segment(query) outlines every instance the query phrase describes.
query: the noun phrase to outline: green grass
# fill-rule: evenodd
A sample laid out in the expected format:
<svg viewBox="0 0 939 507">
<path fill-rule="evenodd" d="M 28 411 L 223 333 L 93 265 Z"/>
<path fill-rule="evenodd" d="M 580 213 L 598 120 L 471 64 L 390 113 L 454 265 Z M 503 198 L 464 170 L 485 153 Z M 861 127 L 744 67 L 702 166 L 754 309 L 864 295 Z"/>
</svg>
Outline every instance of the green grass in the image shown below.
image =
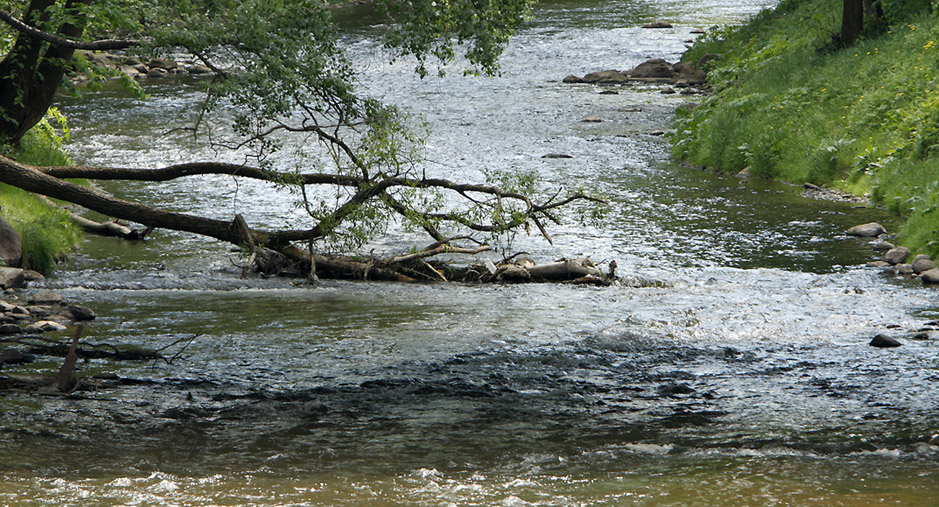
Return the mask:
<svg viewBox="0 0 939 507">
<path fill-rule="evenodd" d="M 939 15 L 929 12 L 927 1 L 884 2 L 888 23 L 872 27 L 853 48 L 837 49 L 833 41 L 840 28 L 841 0 L 784 0 L 775 10 L 762 12 L 741 28 L 714 28 L 684 56 L 691 63 L 708 53 L 719 55 L 710 64 L 709 80 L 717 92 L 693 111 L 677 116 L 672 152 L 679 158 L 721 171 L 736 172 L 748 167 L 751 176 L 827 185 L 859 194 L 866 194 L 906 218 L 899 242 L 935 257 L 939 252 L 939 113 Z"/>
<path fill-rule="evenodd" d="M 0 213 L 19 233 L 23 242 L 23 266 L 47 274 L 53 270 L 56 261 L 62 259 L 76 248 L 81 238 L 81 231 L 73 225 L 65 212 L 50 206 L 36 196 L 22 190 L 0 183 Z M 19 146 L 1 148 L 2 152 L 20 162 L 33 165 L 68 165 L 70 161 L 62 148 L 63 139 L 47 121 L 28 132 L 21 142 Z"/>
</svg>

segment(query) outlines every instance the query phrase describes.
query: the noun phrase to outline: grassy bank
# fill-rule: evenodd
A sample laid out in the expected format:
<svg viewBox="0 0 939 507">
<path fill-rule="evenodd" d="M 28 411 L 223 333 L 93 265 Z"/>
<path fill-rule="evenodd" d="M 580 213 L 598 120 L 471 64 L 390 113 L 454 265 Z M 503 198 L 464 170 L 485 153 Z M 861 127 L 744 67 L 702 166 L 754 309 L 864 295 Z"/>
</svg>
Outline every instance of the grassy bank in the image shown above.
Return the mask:
<svg viewBox="0 0 939 507">
<path fill-rule="evenodd" d="M 81 237 L 81 231 L 73 225 L 65 212 L 51 207 L 35 196 L 19 189 L 0 183 L 0 214 L 15 228 L 22 238 L 24 252 L 23 261 L 24 267 L 46 273 L 50 273 L 56 261 L 75 249 Z M 48 122 L 44 122 L 28 132 L 18 147 L 0 147 L 0 152 L 21 162 L 33 165 L 65 165 L 71 162 L 62 149 L 62 135 L 54 129 Z"/>
<path fill-rule="evenodd" d="M 866 195 L 906 218 L 898 242 L 934 257 L 939 253 L 939 14 L 932 13 L 927 1 L 883 2 L 887 19 L 879 25 L 868 23 L 869 29 L 853 47 L 839 50 L 832 37 L 840 31 L 842 0 L 783 0 L 774 11 L 764 11 L 743 27 L 711 29 L 684 57 L 692 63 L 707 54 L 719 55 L 710 64 L 709 79 L 717 92 L 692 111 L 679 112 L 672 141 L 675 157 L 721 171 L 738 172 L 747 169 L 752 177 L 775 178 L 829 186 Z"/>
</svg>

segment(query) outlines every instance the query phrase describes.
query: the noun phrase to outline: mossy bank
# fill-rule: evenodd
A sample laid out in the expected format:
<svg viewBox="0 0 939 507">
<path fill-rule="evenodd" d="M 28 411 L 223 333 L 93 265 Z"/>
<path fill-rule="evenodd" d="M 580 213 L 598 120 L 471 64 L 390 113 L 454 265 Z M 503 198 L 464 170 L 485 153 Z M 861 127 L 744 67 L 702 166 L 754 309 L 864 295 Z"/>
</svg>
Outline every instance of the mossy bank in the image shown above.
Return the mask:
<svg viewBox="0 0 939 507">
<path fill-rule="evenodd" d="M 672 142 L 676 158 L 724 172 L 748 172 L 750 177 L 773 178 L 818 184 L 869 197 L 906 218 L 898 241 L 915 251 L 935 257 L 939 254 L 939 9 L 922 0 L 881 1 L 885 17 L 868 24 L 862 37 L 851 47 L 840 48 L 837 35 L 840 31 L 842 0 L 784 0 L 773 10 L 765 10 L 741 27 L 714 27 L 691 48 L 683 59 L 693 63 L 708 54 L 718 55 L 709 62 L 709 81 L 715 92 L 697 107 L 678 110 Z"/>
</svg>

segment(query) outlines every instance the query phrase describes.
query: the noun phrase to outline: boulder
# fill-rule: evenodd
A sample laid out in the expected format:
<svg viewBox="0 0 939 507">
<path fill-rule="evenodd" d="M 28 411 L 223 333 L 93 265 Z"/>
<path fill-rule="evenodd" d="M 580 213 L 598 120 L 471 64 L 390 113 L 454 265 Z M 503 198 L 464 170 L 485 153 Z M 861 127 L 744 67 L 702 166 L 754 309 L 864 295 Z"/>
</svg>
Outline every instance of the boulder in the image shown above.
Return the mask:
<svg viewBox="0 0 939 507">
<path fill-rule="evenodd" d="M 208 66 L 200 64 L 195 64 L 187 67 L 186 70 L 191 74 L 198 75 L 209 74 L 213 72 Z"/>
<path fill-rule="evenodd" d="M 149 78 L 162 78 L 168 76 L 168 70 L 161 68 L 150 68 L 146 75 Z"/>
<path fill-rule="evenodd" d="M 925 284 L 939 284 L 939 268 L 933 268 L 933 269 L 926 271 L 922 273 L 922 279 Z"/>
<path fill-rule="evenodd" d="M 602 122 L 602 118 L 595 116 L 590 116 L 592 117 L 587 117 L 581 120 L 581 122 L 590 123 L 598 123 Z"/>
<path fill-rule="evenodd" d="M 609 84 L 620 84 L 628 82 L 628 77 L 619 71 L 613 70 L 607 70 L 603 71 L 595 72 L 585 75 L 580 81 L 584 83 Z"/>
<path fill-rule="evenodd" d="M 579 77 L 574 75 L 569 75 L 564 78 L 563 78 L 562 82 L 568 84 L 572 84 L 583 83 L 583 79 Z"/>
<path fill-rule="evenodd" d="M 25 283 L 24 270 L 19 268 L 5 267 L 0 267 L 0 288 L 7 289 L 17 287 L 22 287 Z"/>
<path fill-rule="evenodd" d="M 657 21 L 659 22 L 653 22 L 647 23 L 642 25 L 642 28 L 647 29 L 664 29 L 673 27 L 674 26 L 667 22 Z"/>
<path fill-rule="evenodd" d="M 915 257 L 911 264 L 912 264 L 913 271 L 918 274 L 937 268 L 935 264 L 928 255 L 919 254 Z"/>
<path fill-rule="evenodd" d="M 890 263 L 895 265 L 904 263 L 909 258 L 910 252 L 908 248 L 902 246 L 891 249 L 886 252 L 884 256 L 884 260 Z"/>
<path fill-rule="evenodd" d="M 114 63 L 119 57 L 105 53 L 101 53 L 85 52 L 84 55 L 87 61 L 92 64 L 101 67 L 110 67 L 114 66 Z"/>
<path fill-rule="evenodd" d="M 152 58 L 148 63 L 148 65 L 151 70 L 155 68 L 163 69 L 167 71 L 173 70 L 179 67 L 178 62 L 172 60 L 167 58 Z"/>
<path fill-rule="evenodd" d="M 47 306 L 52 305 L 58 305 L 62 303 L 62 296 L 55 292 L 50 290 L 42 290 L 33 295 L 29 300 L 29 304 L 34 305 L 43 305 Z"/>
<path fill-rule="evenodd" d="M 16 324 L 8 323 L 10 324 L 4 324 L 0 325 L 0 336 L 7 336 L 11 335 L 20 334 L 24 331 Z"/>
<path fill-rule="evenodd" d="M 49 320 L 41 320 L 26 326 L 23 330 L 27 333 L 36 333 L 60 331 L 67 329 L 66 326 L 57 322 Z"/>
<path fill-rule="evenodd" d="M 914 274 L 913 268 L 911 264 L 906 263 L 897 265 L 897 272 L 901 275 L 908 276 Z"/>
<path fill-rule="evenodd" d="M 627 72 L 626 75 L 631 78 L 648 79 L 674 79 L 677 75 L 672 65 L 662 59 L 651 59 L 637 66 L 633 69 Z"/>
<path fill-rule="evenodd" d="M 0 215 L 0 263 L 10 267 L 20 267 L 23 253 L 22 241 L 16 230 Z"/>
<path fill-rule="evenodd" d="M 888 348 L 899 347 L 903 344 L 896 339 L 882 334 L 878 334 L 873 338 L 869 344 L 870 346 L 880 348 Z"/>
<path fill-rule="evenodd" d="M 0 363 L 13 364 L 21 364 L 30 362 L 34 360 L 34 356 L 28 354 L 24 354 L 17 349 L 7 348 L 0 353 Z"/>
<path fill-rule="evenodd" d="M 848 236 L 863 237 L 876 237 L 882 234 L 886 233 L 886 229 L 881 225 L 874 222 L 858 225 L 850 228 L 847 232 Z"/>
<path fill-rule="evenodd" d="M 73 304 L 69 304 L 57 314 L 67 318 L 72 321 L 77 322 L 96 319 L 96 313 L 89 308 L 81 305 Z"/>
<path fill-rule="evenodd" d="M 883 252 L 887 252 L 897 247 L 893 244 L 883 240 L 876 240 L 868 244 L 874 251 Z"/>
</svg>

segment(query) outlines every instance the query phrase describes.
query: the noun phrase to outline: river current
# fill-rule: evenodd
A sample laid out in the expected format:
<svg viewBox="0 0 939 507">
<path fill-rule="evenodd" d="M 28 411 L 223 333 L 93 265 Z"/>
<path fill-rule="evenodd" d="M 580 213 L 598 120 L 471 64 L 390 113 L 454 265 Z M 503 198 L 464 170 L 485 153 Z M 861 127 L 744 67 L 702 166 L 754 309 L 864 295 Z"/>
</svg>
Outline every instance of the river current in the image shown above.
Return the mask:
<svg viewBox="0 0 939 507">
<path fill-rule="evenodd" d="M 141 244 L 94 237 L 48 282 L 59 292 L 98 311 L 85 336 L 96 341 L 153 348 L 196 339 L 171 362 L 84 362 L 79 373 L 117 372 L 127 383 L 67 400 L 4 393 L 0 398 L 0 505 L 869 505 L 935 505 L 939 500 L 939 350 L 936 340 L 911 340 L 912 333 L 939 319 L 937 292 L 864 266 L 874 252 L 843 233 L 849 226 L 877 219 L 890 228 L 895 219 L 876 208 L 803 198 L 798 187 L 719 176 L 669 163 L 667 142 L 660 135 L 676 105 L 696 98 L 661 94 L 659 87 L 615 88 L 561 84 L 563 76 L 611 68 L 628 69 L 653 56 L 676 62 L 693 30 L 739 21 L 772 1 L 546 1 L 508 47 L 500 78 L 465 78 L 455 63 L 444 77 L 416 78 L 411 61 L 388 62 L 366 14 L 356 10 L 346 41 L 368 89 L 428 123 L 427 170 L 452 179 L 480 181 L 483 168 L 536 171 L 546 192 L 559 186 L 600 189 L 612 202 L 602 222 L 581 224 L 572 213 L 565 225 L 553 228 L 554 246 L 536 237 L 519 237 L 513 246 L 541 261 L 589 254 L 597 262 L 615 259 L 627 283 L 605 289 L 551 284 L 491 285 L 322 282 L 315 286 L 241 276 L 242 259 L 220 243 L 160 230 Z M 191 82 L 148 82 L 148 101 L 108 89 L 62 104 L 73 125 L 71 153 L 77 163 L 156 166 L 186 160 L 223 157 L 181 133 L 167 133 L 173 122 L 191 120 L 198 95 Z M 262 184 L 207 176 L 158 185 L 105 186 L 114 193 L 162 206 L 229 218 L 236 212 L 271 227 L 298 219 L 290 199 Z M 368 246 L 379 251 L 402 250 L 422 241 L 394 228 L 389 238 Z M 900 349 L 875 349 L 866 344 L 880 332 L 902 339 Z M 43 358 L 20 372 L 55 368 L 57 359 Z M 669 20 L 672 29 L 641 30 L 641 23 Z"/>
</svg>

